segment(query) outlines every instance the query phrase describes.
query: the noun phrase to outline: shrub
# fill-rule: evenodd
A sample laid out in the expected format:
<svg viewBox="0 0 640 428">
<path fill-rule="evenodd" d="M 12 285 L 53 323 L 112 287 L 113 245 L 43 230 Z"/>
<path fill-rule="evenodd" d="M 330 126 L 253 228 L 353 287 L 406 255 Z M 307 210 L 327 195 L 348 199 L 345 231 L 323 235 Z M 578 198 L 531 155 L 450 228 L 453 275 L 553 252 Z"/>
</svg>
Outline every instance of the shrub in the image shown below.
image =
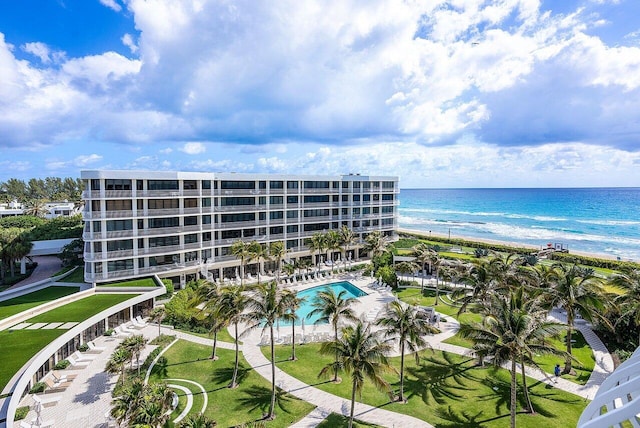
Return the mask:
<svg viewBox="0 0 640 428">
<path fill-rule="evenodd" d="M 15 421 L 22 420 L 26 417 L 30 409 L 29 406 L 22 406 L 24 407 L 19 407 L 16 409 L 14 419 Z"/>
<path fill-rule="evenodd" d="M 89 346 L 87 344 L 83 344 L 79 346 L 78 349 L 81 352 L 85 352 L 89 350 Z"/>
<path fill-rule="evenodd" d="M 41 393 L 45 391 L 46 385 L 44 382 L 36 382 L 29 391 L 30 395 L 31 394 Z"/>
<path fill-rule="evenodd" d="M 147 357 L 141 367 L 142 370 L 146 370 L 150 366 L 153 361 L 158 355 L 162 350 L 163 346 L 159 346 L 159 347 L 154 349 Z"/>
<path fill-rule="evenodd" d="M 162 334 L 161 335 L 155 338 L 148 343 L 151 345 L 157 345 L 161 347 L 164 347 L 168 345 L 175 340 L 176 336 L 172 335 L 168 335 Z"/>
<path fill-rule="evenodd" d="M 63 370 L 67 368 L 70 364 L 70 362 L 69 361 L 65 359 L 58 362 L 54 367 L 55 370 Z"/>
<path fill-rule="evenodd" d="M 102 334 L 105 336 L 112 336 L 114 334 L 114 330 L 113 329 L 109 329 L 107 330 Z"/>
</svg>

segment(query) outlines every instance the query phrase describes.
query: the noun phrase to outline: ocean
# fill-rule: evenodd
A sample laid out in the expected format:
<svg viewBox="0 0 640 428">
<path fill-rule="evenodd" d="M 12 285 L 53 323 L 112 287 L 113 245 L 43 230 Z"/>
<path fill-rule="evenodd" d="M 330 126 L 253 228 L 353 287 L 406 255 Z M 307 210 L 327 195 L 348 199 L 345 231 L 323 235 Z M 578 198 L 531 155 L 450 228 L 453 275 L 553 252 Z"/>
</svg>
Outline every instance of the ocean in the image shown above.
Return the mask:
<svg viewBox="0 0 640 428">
<path fill-rule="evenodd" d="M 624 260 L 640 261 L 640 188 L 589 188 L 547 189 L 402 189 L 400 193 L 399 224 L 401 228 L 417 230 L 455 237 L 467 237 L 528 244 L 544 248 L 549 243 L 560 243 L 575 251 L 606 255 Z"/>
</svg>

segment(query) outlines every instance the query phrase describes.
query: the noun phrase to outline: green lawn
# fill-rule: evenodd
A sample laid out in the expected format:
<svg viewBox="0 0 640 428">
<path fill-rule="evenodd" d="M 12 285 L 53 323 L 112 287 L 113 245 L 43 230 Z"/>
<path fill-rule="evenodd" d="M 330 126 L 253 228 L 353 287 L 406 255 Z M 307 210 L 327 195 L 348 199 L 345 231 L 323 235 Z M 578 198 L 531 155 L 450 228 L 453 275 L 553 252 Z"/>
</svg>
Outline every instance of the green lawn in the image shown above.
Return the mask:
<svg viewBox="0 0 640 428">
<path fill-rule="evenodd" d="M 149 277 L 148 278 L 144 278 L 125 281 L 102 284 L 98 285 L 101 287 L 158 287 L 153 278 Z"/>
<path fill-rule="evenodd" d="M 40 290 L 11 299 L 0 302 L 0 320 L 29 309 L 50 301 L 75 293 L 79 291 L 79 287 L 49 287 L 44 289 Z"/>
<path fill-rule="evenodd" d="M 219 331 L 217 337 L 218 341 L 221 341 L 230 343 L 234 343 L 234 339 L 232 335 L 228 331 L 226 328 Z M 213 336 L 207 333 L 200 333 L 194 332 L 184 329 L 177 329 L 175 330 L 184 332 L 192 335 L 209 339 L 213 340 Z M 240 346 L 242 343 L 242 339 L 239 342 Z"/>
<path fill-rule="evenodd" d="M 348 417 L 343 416 L 335 413 L 332 413 L 316 427 L 321 428 L 344 428 L 348 427 Z M 364 427 L 382 427 L 378 425 L 371 424 L 356 420 L 354 420 L 353 426 L 357 428 Z"/>
<path fill-rule="evenodd" d="M 377 390 L 367 381 L 360 401 L 389 410 L 411 415 L 426 421 L 437 427 L 509 427 L 509 372 L 502 369 L 474 367 L 471 359 L 453 354 L 427 351 L 422 352 L 420 364 L 416 365 L 412 359 L 406 361 L 405 393 L 408 399 L 408 404 L 390 403 L 388 394 Z M 533 405 L 538 413 L 534 416 L 520 413 L 517 418 L 519 427 L 561 427 L 574 426 L 587 403 L 584 399 L 528 378 Z M 291 347 L 278 347 L 276 357 L 280 368 L 301 380 L 323 390 L 350 399 L 350 382 L 346 381 L 336 385 L 329 381 L 317 377 L 322 367 L 332 361 L 331 357 L 319 355 L 319 344 L 310 344 L 297 347 L 298 362 L 288 361 Z M 399 384 L 397 375 L 391 374 L 385 376 L 395 389 Z M 393 365 L 398 368 L 400 357 L 390 359 Z M 268 355 L 268 347 L 262 350 Z M 520 411 L 522 403 L 517 406 Z"/>
<path fill-rule="evenodd" d="M 3 361 L 0 365 L 0 391 L 3 389 L 16 372 L 40 350 L 56 338 L 67 331 L 54 329 L 52 330 L 8 330 L 0 331 L 0 348 L 2 351 Z"/>
<path fill-rule="evenodd" d="M 96 294 L 51 310 L 26 321 L 32 323 L 41 322 L 71 322 L 75 321 L 80 322 L 110 307 L 132 298 L 137 294 Z"/>
<path fill-rule="evenodd" d="M 78 267 L 75 271 L 68 276 L 61 280 L 61 282 L 72 283 L 77 283 L 81 284 L 85 283 L 84 278 L 84 268 L 82 267 Z"/>
<path fill-rule="evenodd" d="M 270 384 L 252 369 L 241 356 L 239 373 L 240 387 L 233 389 L 226 388 L 233 373 L 234 351 L 222 349 L 218 351 L 220 359 L 216 361 L 209 360 L 210 347 L 180 340 L 163 354 L 167 359 L 167 365 L 154 368 L 151 381 L 166 378 L 188 379 L 200 383 L 208 393 L 208 405 L 205 414 L 216 421 L 220 427 L 234 426 L 260 419 L 268 409 L 271 395 Z M 266 424 L 270 427 L 287 427 L 299 420 L 314 409 L 313 405 L 297 399 L 287 394 L 279 393 L 277 398 L 276 419 Z M 198 400 L 199 405 L 193 407 L 192 412 L 199 412 L 203 402 Z M 191 385 L 182 382 L 195 393 L 198 389 Z"/>
</svg>

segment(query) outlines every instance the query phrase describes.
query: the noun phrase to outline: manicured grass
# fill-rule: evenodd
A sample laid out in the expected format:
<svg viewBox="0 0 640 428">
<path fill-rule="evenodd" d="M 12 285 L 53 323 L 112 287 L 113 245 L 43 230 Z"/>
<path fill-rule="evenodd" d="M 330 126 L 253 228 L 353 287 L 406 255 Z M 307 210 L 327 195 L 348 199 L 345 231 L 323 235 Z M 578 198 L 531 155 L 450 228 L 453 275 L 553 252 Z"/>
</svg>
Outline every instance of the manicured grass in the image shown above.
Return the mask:
<svg viewBox="0 0 640 428">
<path fill-rule="evenodd" d="M 317 427 L 322 428 L 344 428 L 348 427 L 348 417 L 335 413 L 331 413 L 327 418 L 320 423 Z M 357 428 L 364 427 L 380 427 L 379 425 L 371 424 L 357 420 L 354 420 L 353 426 Z"/>
<path fill-rule="evenodd" d="M 437 427 L 509 427 L 510 373 L 504 369 L 474 367 L 472 359 L 448 353 L 427 350 L 422 353 L 419 366 L 413 359 L 406 359 L 405 393 L 408 400 L 407 404 L 390 403 L 388 393 L 377 391 L 368 380 L 359 401 L 388 410 L 411 415 L 426 421 Z M 561 427 L 574 426 L 586 405 L 584 399 L 528 378 L 531 398 L 538 415 L 517 414 L 518 427 Z M 298 362 L 288 361 L 291 347 L 277 347 L 276 356 L 278 367 L 301 380 L 323 390 L 350 399 L 350 386 L 347 375 L 341 375 L 346 380 L 339 384 L 317 377 L 321 368 L 332 361 L 332 356 L 319 355 L 319 344 L 308 344 L 297 348 Z M 396 391 L 399 383 L 397 374 L 387 374 L 386 378 Z M 394 367 L 399 368 L 400 357 L 389 359 Z M 518 405 L 518 413 L 522 410 L 521 401 Z M 262 352 L 269 353 L 266 347 Z"/>
<path fill-rule="evenodd" d="M 85 283 L 84 278 L 84 268 L 82 267 L 78 267 L 75 271 L 68 276 L 61 280 L 61 282 L 72 283 L 77 283 L 81 284 Z"/>
<path fill-rule="evenodd" d="M 132 298 L 137 294 L 99 294 L 90 296 L 74 302 L 72 302 L 27 320 L 27 322 L 33 323 L 40 322 L 71 322 L 75 321 L 80 322 L 110 307 Z"/>
<path fill-rule="evenodd" d="M 220 427 L 234 426 L 261 419 L 263 414 L 268 410 L 271 394 L 270 384 L 252 369 L 241 356 L 240 361 L 239 376 L 240 386 L 234 389 L 226 388 L 233 374 L 234 351 L 223 349 L 218 350 L 219 361 L 209 360 L 210 347 L 180 340 L 163 354 L 167 359 L 167 365 L 155 368 L 150 380 L 155 381 L 167 378 L 187 379 L 200 383 L 208 393 L 208 406 L 205 414 L 216 421 Z M 267 423 L 268 427 L 287 427 L 299 420 L 311 411 L 314 406 L 279 391 L 277 398 L 276 419 Z M 200 412 L 199 406 L 193 406 L 192 413 Z M 194 391 L 193 385 L 183 384 Z"/>
<path fill-rule="evenodd" d="M 562 378 L 584 385 L 588 380 L 595 366 L 595 357 L 591 349 L 582 335 L 579 331 L 572 332 L 572 338 L 575 342 L 572 347 L 572 354 L 578 361 L 573 361 L 572 366 L 576 372 L 575 376 L 567 374 L 562 376 Z M 534 357 L 534 361 L 543 368 L 546 373 L 553 373 L 555 364 L 560 364 L 563 369 L 564 365 L 564 359 L 553 356 L 546 355 Z M 566 350 L 566 333 L 563 333 L 560 338 L 555 338 L 549 339 L 549 342 L 554 345 L 557 349 Z"/>
<path fill-rule="evenodd" d="M 63 330 L 51 329 L 53 330 L 8 330 L 0 331 L 0 347 L 2 356 L 2 364 L 0 364 L 0 392 L 18 370 L 38 352 L 44 347 L 56 338 L 67 331 Z"/>
<path fill-rule="evenodd" d="M 50 301 L 75 293 L 79 291 L 79 287 L 49 287 L 44 289 L 40 290 L 11 299 L 0 302 L 0 320 L 29 309 Z"/>
<path fill-rule="evenodd" d="M 101 287 L 156 287 L 158 286 L 152 278 L 148 277 L 149 278 L 144 278 L 112 283 L 102 284 L 98 285 Z"/>
<path fill-rule="evenodd" d="M 228 331 L 227 329 L 222 329 L 217 336 L 218 341 L 221 341 L 230 343 L 234 343 L 234 339 L 232 335 Z M 175 330 L 180 331 L 197 336 L 213 340 L 213 335 L 206 333 L 198 333 L 183 329 L 177 329 Z M 242 339 L 239 342 L 240 346 L 242 343 Z"/>
<path fill-rule="evenodd" d="M 430 289 L 425 289 L 422 295 L 420 289 L 414 288 L 408 288 L 406 289 L 400 289 L 394 292 L 399 299 L 407 303 L 425 306 L 434 307 L 436 311 L 448 316 L 452 316 L 460 322 L 478 322 L 482 319 L 481 315 L 467 311 L 459 316 L 457 314 L 459 308 L 448 305 L 440 301 L 437 306 L 434 305 L 435 301 L 435 291 Z"/>
</svg>

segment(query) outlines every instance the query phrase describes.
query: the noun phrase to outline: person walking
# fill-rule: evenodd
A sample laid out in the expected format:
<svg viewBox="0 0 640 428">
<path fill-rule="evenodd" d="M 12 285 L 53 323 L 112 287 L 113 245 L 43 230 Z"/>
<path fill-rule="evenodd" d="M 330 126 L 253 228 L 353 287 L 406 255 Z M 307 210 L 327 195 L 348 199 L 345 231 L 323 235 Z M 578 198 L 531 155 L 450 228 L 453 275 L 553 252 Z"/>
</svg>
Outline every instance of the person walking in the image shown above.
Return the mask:
<svg viewBox="0 0 640 428">
<path fill-rule="evenodd" d="M 561 372 L 560 364 L 556 364 L 554 370 L 555 377 L 554 382 L 557 383 L 560 376 Z"/>
</svg>

